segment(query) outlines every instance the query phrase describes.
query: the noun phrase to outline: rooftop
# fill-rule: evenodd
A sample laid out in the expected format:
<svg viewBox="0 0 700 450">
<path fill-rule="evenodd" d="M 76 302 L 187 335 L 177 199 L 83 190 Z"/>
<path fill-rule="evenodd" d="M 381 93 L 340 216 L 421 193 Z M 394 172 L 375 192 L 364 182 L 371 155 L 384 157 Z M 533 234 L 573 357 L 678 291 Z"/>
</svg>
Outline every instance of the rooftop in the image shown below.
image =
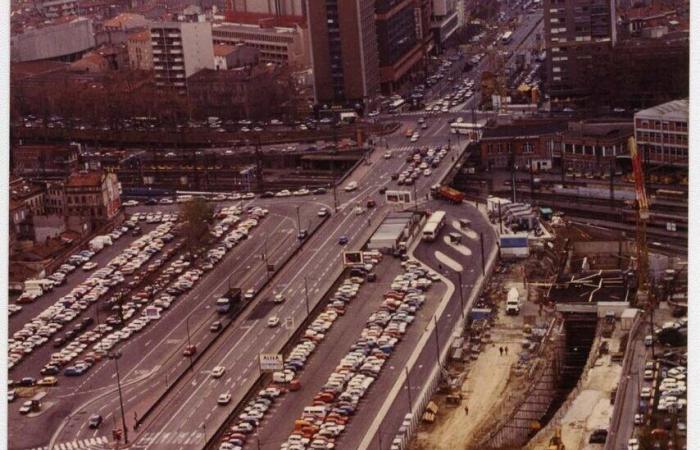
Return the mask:
<svg viewBox="0 0 700 450">
<path fill-rule="evenodd" d="M 113 18 L 108 20 L 104 22 L 104 27 L 109 28 L 122 30 L 126 30 L 143 27 L 147 26 L 148 22 L 144 16 L 139 14 L 129 13 L 121 13 Z"/>
<path fill-rule="evenodd" d="M 512 125 L 502 125 L 485 129 L 481 140 L 486 140 L 490 138 L 497 138 L 535 136 L 560 132 L 567 129 L 567 123 L 563 121 L 549 121 L 545 122 L 517 122 Z"/>
<path fill-rule="evenodd" d="M 100 186 L 102 181 L 102 172 L 80 172 L 71 174 L 66 184 L 66 187 L 93 187 Z"/>
<path fill-rule="evenodd" d="M 297 26 L 305 27 L 306 23 L 306 18 L 302 16 L 289 16 L 291 15 L 274 16 L 263 13 L 244 12 L 236 11 L 230 11 L 226 13 L 226 21 L 235 23 L 255 25 L 263 28 L 282 27 L 293 28 Z"/>
<path fill-rule="evenodd" d="M 651 117 L 663 120 L 683 120 L 687 121 L 689 116 L 689 99 L 682 99 L 680 100 L 675 100 L 640 111 L 635 114 L 635 117 Z"/>
<path fill-rule="evenodd" d="M 217 57 L 224 57 L 236 51 L 236 47 L 234 46 L 222 44 L 217 44 L 219 45 L 214 45 L 214 56 Z"/>
<path fill-rule="evenodd" d="M 628 302 L 630 298 L 630 288 L 627 284 L 623 272 L 619 270 L 596 270 L 594 271 L 582 271 L 576 274 L 563 276 L 549 290 L 548 297 L 556 303 L 589 303 L 612 302 Z"/>
</svg>

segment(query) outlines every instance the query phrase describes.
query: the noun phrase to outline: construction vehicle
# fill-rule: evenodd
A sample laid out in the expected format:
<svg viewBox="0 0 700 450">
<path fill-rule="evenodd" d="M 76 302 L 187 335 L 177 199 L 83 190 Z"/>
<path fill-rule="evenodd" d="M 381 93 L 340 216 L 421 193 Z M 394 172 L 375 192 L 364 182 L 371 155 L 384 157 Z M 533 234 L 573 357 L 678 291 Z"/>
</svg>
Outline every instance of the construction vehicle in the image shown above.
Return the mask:
<svg viewBox="0 0 700 450">
<path fill-rule="evenodd" d="M 454 203 L 462 203 L 465 198 L 465 194 L 448 186 L 435 185 L 431 187 L 431 193 L 434 198 L 441 198 L 450 201 Z"/>
<path fill-rule="evenodd" d="M 565 447 L 562 440 L 561 435 L 561 428 L 557 428 L 556 430 L 555 428 L 554 434 L 550 440 L 549 443 L 548 450 L 565 450 Z"/>
</svg>

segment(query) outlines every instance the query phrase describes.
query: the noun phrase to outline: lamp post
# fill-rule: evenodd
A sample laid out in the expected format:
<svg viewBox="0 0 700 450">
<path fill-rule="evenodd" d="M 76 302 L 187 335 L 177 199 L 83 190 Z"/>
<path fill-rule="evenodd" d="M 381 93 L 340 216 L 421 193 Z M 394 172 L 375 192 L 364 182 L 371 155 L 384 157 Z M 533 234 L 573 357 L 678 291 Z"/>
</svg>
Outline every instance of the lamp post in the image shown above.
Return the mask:
<svg viewBox="0 0 700 450">
<path fill-rule="evenodd" d="M 119 371 L 118 360 L 121 356 L 121 352 L 107 354 L 110 359 L 114 360 L 117 379 L 117 383 L 121 414 L 122 423 L 124 436 L 124 443 L 128 445 L 128 432 L 126 424 L 121 386 L 120 379 L 120 375 Z"/>
</svg>

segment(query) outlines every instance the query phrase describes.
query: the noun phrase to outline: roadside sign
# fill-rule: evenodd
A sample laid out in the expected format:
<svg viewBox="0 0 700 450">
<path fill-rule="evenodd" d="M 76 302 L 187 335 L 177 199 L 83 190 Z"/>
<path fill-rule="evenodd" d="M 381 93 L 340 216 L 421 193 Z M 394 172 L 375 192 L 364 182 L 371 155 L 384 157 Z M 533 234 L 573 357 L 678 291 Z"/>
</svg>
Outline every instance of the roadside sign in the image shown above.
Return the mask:
<svg viewBox="0 0 700 450">
<path fill-rule="evenodd" d="M 386 199 L 387 203 L 411 203 L 411 191 L 386 191 Z"/>
<path fill-rule="evenodd" d="M 259 363 L 261 371 L 266 372 L 278 371 L 283 370 L 283 358 L 282 354 L 261 353 L 259 356 Z"/>
<path fill-rule="evenodd" d="M 353 266 L 359 264 L 363 264 L 363 253 L 359 251 L 351 251 L 349 252 L 343 252 L 343 256 L 344 266 Z"/>
</svg>

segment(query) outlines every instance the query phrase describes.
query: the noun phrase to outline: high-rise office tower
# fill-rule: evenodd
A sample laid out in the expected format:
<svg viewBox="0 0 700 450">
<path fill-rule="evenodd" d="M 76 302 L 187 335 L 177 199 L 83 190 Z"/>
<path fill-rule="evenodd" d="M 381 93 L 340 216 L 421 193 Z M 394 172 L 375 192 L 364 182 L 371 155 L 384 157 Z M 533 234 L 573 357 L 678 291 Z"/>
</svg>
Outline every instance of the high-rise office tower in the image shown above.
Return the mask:
<svg viewBox="0 0 700 450">
<path fill-rule="evenodd" d="M 315 100 L 319 103 L 362 103 L 367 101 L 379 92 L 379 57 L 377 47 L 377 33 L 375 27 L 375 0 L 307 0 L 306 8 L 311 42 Z"/>
<path fill-rule="evenodd" d="M 547 54 L 547 92 L 553 100 L 582 100 L 591 94 L 592 90 L 600 88 L 603 84 L 595 81 L 605 79 L 605 71 L 610 69 L 608 65 L 616 35 L 615 4 L 614 0 L 544 0 L 544 30 Z"/>
</svg>

